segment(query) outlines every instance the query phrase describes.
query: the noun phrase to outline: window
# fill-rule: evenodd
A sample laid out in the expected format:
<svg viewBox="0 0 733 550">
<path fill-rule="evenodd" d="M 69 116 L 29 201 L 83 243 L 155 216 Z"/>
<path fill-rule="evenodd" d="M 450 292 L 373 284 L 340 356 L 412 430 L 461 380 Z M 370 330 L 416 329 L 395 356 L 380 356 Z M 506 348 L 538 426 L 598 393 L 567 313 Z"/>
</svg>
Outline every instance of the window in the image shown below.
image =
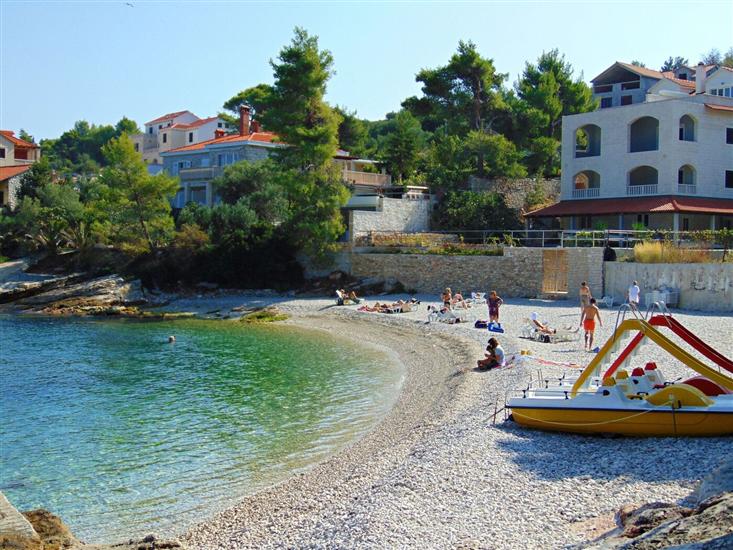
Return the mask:
<svg viewBox="0 0 733 550">
<path fill-rule="evenodd" d="M 601 99 L 601 102 L 600 109 L 612 107 L 612 98 L 610 97 L 605 97 Z"/>
<path fill-rule="evenodd" d="M 678 172 L 678 184 L 680 184 L 680 185 L 684 183 L 684 171 L 681 169 L 679 169 Z"/>
<path fill-rule="evenodd" d="M 637 223 L 643 223 L 645 227 L 648 227 L 649 223 L 649 215 L 647 214 L 638 214 L 637 217 Z"/>
<path fill-rule="evenodd" d="M 210 163 L 210 161 L 209 157 L 203 157 L 201 160 L 201 167 L 209 167 Z"/>
<path fill-rule="evenodd" d="M 682 219 L 682 231 L 689 231 L 689 218 L 686 218 L 686 217 Z"/>
<path fill-rule="evenodd" d="M 160 125 L 158 126 L 159 130 L 163 128 L 163 127 L 164 126 Z"/>
<path fill-rule="evenodd" d="M 727 128 L 726 131 L 726 143 L 729 144 L 733 144 L 733 128 Z"/>
<path fill-rule="evenodd" d="M 163 143 L 167 143 L 167 133 L 163 133 L 162 140 Z"/>
<path fill-rule="evenodd" d="M 223 125 L 222 122 L 218 122 L 217 125 L 218 128 L 222 128 Z"/>
<path fill-rule="evenodd" d="M 6 152 L 5 148 L 0 148 L 0 158 L 6 158 Z"/>
<path fill-rule="evenodd" d="M 0 205 L 4 205 L 5 204 L 4 193 L 5 192 L 0 191 Z"/>
<path fill-rule="evenodd" d="M 680 119 L 679 124 L 679 137 L 678 135 L 680 141 L 695 141 L 695 121 L 691 116 L 687 115 L 683 115 Z"/>
<path fill-rule="evenodd" d="M 191 143 L 193 142 L 193 132 L 189 132 L 188 137 L 188 142 Z"/>
<path fill-rule="evenodd" d="M 725 188 L 729 189 L 733 189 L 733 170 L 726 170 L 725 175 Z"/>
<path fill-rule="evenodd" d="M 632 104 L 632 96 L 630 95 L 625 95 L 621 97 L 621 105 L 628 105 Z"/>
<path fill-rule="evenodd" d="M 658 150 L 659 138 L 659 121 L 653 117 L 646 116 L 638 119 L 630 125 L 630 152 L 654 151 Z"/>
<path fill-rule="evenodd" d="M 148 128 L 148 133 L 152 135 L 153 133 L 153 128 L 152 126 Z"/>
<path fill-rule="evenodd" d="M 137 152 L 139 152 L 139 145 L 140 144 L 136 143 L 134 145 L 134 150 Z"/>
</svg>

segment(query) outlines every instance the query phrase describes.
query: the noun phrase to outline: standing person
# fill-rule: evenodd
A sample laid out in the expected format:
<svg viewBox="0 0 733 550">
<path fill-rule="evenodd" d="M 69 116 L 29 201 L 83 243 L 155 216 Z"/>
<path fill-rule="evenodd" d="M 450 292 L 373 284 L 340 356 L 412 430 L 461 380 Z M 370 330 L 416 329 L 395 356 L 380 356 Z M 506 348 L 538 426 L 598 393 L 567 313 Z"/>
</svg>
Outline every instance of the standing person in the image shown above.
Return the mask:
<svg viewBox="0 0 733 550">
<path fill-rule="evenodd" d="M 489 297 L 487 301 L 488 306 L 489 318 L 490 323 L 494 322 L 499 323 L 499 307 L 503 304 L 503 300 L 498 296 L 495 290 L 492 290 Z"/>
<path fill-rule="evenodd" d="M 488 370 L 493 368 L 505 366 L 505 354 L 503 349 L 496 338 L 493 337 L 488 340 L 488 344 L 486 349 L 485 358 L 477 361 L 477 365 L 480 370 Z"/>
<path fill-rule="evenodd" d="M 588 352 L 593 348 L 593 344 L 595 325 L 595 320 L 598 319 L 599 325 L 603 327 L 599 309 L 596 305 L 596 299 L 591 297 L 589 305 L 584 308 L 582 313 L 580 322 L 585 332 L 585 348 Z"/>
<path fill-rule="evenodd" d="M 627 291 L 627 299 L 630 306 L 632 310 L 638 310 L 640 299 L 640 289 L 636 280 L 632 284 Z"/>
<path fill-rule="evenodd" d="M 589 305 L 592 297 L 591 291 L 585 280 L 581 284 L 579 291 L 581 312 L 582 314 L 583 309 Z"/>
<path fill-rule="evenodd" d="M 446 287 L 443 292 L 441 296 L 441 299 L 443 303 L 444 308 L 449 309 L 451 309 L 452 301 L 452 292 L 450 288 L 451 287 Z"/>
</svg>

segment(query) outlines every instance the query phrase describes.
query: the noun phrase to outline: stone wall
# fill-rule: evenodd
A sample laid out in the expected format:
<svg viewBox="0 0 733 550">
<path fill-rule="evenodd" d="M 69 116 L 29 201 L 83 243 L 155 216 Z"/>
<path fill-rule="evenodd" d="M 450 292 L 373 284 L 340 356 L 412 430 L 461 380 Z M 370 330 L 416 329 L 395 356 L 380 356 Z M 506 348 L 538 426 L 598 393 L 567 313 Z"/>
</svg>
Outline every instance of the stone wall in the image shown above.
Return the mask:
<svg viewBox="0 0 733 550">
<path fill-rule="evenodd" d="M 503 193 L 508 206 L 518 210 L 524 207 L 526 195 L 533 191 L 538 184 L 543 190 L 549 202 L 555 202 L 559 199 L 560 191 L 560 178 L 548 179 L 539 179 L 525 178 L 511 179 L 507 178 L 487 179 L 476 178 L 474 175 L 469 178 L 469 188 L 473 191 L 479 192 L 486 191 Z"/>
<path fill-rule="evenodd" d="M 568 271 L 568 297 L 574 300 L 579 298 L 579 290 L 581 282 L 586 281 L 594 297 L 600 297 L 603 289 L 603 248 L 597 247 L 582 247 L 580 248 L 566 248 Z"/>
<path fill-rule="evenodd" d="M 428 231 L 431 205 L 431 200 L 381 198 L 382 209 L 378 211 L 370 211 L 354 210 L 350 212 L 350 234 L 352 239 L 365 235 L 372 231 L 392 231 L 410 233 Z"/>
<path fill-rule="evenodd" d="M 605 294 L 612 295 L 619 301 L 625 300 L 625 293 L 632 281 L 637 280 L 640 287 L 643 301 L 645 293 L 665 287 L 679 289 L 680 293 L 678 308 L 712 311 L 733 311 L 733 264 L 728 263 L 698 264 L 649 264 L 626 262 L 604 262 Z"/>
<path fill-rule="evenodd" d="M 531 297 L 539 295 L 542 284 L 542 256 L 536 249 L 520 248 L 506 248 L 504 256 L 461 256 L 406 254 L 353 254 L 351 261 L 352 276 L 359 277 L 395 278 L 408 289 L 419 292 L 439 294 L 445 286 L 468 295 L 473 291 L 485 291 L 495 290 L 503 297 Z"/>
</svg>

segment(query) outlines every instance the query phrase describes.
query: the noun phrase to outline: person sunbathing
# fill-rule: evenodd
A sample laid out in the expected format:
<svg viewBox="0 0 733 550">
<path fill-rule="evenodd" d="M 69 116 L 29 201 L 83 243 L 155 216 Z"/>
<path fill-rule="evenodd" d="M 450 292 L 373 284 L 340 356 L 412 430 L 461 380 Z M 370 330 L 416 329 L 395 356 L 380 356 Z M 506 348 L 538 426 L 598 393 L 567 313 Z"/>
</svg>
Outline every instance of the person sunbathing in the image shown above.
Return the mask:
<svg viewBox="0 0 733 550">
<path fill-rule="evenodd" d="M 533 312 L 530 316 L 531 321 L 532 321 L 534 326 L 542 333 L 547 334 L 557 334 L 557 329 L 550 328 L 549 325 L 541 323 L 538 316 L 537 312 Z"/>
<path fill-rule="evenodd" d="M 451 305 L 456 306 L 454 305 L 460 304 L 462 308 L 467 309 L 469 306 L 466 302 L 460 291 L 457 291 L 453 296 L 451 301 Z"/>
</svg>

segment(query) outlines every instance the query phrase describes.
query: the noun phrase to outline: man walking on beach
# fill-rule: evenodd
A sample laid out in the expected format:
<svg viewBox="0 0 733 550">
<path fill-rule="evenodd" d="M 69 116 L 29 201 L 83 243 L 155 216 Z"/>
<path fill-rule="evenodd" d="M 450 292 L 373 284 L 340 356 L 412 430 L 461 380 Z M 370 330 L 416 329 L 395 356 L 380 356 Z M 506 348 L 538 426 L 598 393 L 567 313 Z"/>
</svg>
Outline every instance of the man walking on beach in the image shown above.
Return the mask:
<svg viewBox="0 0 733 550">
<path fill-rule="evenodd" d="M 638 310 L 640 299 L 640 289 L 638 285 L 637 281 L 633 281 L 627 292 L 627 299 L 630 306 L 632 310 Z"/>
<path fill-rule="evenodd" d="M 595 298 L 591 298 L 588 306 L 584 307 L 581 317 L 581 323 L 585 332 L 585 347 L 586 351 L 591 351 L 593 348 L 593 344 L 595 325 L 595 320 L 597 319 L 601 327 L 603 327 L 599 309 L 597 306 Z"/>
</svg>

